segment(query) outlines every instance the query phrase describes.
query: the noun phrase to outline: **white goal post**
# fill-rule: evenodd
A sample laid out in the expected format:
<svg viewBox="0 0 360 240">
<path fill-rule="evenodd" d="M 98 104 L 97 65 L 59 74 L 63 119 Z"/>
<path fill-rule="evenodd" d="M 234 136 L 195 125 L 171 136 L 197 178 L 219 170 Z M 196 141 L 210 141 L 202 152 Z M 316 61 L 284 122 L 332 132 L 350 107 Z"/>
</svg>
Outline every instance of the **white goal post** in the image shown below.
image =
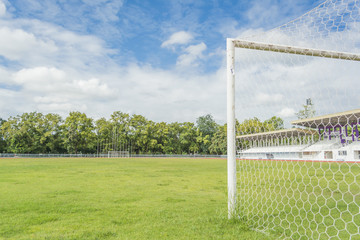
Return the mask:
<svg viewBox="0 0 360 240">
<path fill-rule="evenodd" d="M 315 49 L 281 45 L 262 43 L 228 38 L 227 41 L 227 145 L 228 189 L 228 218 L 233 218 L 237 216 L 236 207 L 237 200 L 236 197 L 237 193 L 236 186 L 236 150 L 235 107 L 235 48 L 242 48 L 283 53 L 302 55 L 338 59 L 356 61 L 360 61 L 360 55 L 351 53 L 331 51 Z"/>
</svg>

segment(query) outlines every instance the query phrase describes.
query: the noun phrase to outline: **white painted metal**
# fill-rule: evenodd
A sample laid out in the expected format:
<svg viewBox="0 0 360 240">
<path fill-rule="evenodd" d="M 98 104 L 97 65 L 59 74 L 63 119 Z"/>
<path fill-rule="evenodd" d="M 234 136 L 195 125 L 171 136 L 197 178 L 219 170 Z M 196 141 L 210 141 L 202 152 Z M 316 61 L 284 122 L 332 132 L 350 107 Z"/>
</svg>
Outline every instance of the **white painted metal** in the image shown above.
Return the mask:
<svg viewBox="0 0 360 240">
<path fill-rule="evenodd" d="M 349 53 L 323 50 L 307 48 L 297 47 L 282 45 L 262 43 L 242 40 L 232 39 L 234 47 L 240 48 L 253 49 L 265 51 L 269 51 L 285 53 L 310 56 L 315 56 L 329 58 L 348 60 L 356 61 L 360 61 L 360 54 L 355 54 Z"/>
<path fill-rule="evenodd" d="M 228 179 L 228 219 L 236 217 L 236 157 L 235 122 L 235 71 L 234 67 L 235 59 L 235 50 L 234 41 L 231 39 L 227 39 L 227 157 Z"/>
</svg>

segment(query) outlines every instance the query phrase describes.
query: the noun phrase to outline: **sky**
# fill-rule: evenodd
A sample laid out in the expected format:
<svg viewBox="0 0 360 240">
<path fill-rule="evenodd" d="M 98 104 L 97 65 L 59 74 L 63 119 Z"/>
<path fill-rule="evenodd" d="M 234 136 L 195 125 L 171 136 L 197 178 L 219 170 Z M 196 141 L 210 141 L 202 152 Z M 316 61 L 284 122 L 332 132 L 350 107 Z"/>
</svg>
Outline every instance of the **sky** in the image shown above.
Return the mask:
<svg viewBox="0 0 360 240">
<path fill-rule="evenodd" d="M 95 119 L 102 117 L 108 118 L 115 110 L 133 114 L 140 114 L 151 120 L 158 122 L 195 122 L 198 117 L 210 113 L 218 123 L 226 123 L 226 37 L 236 38 L 248 32 L 265 31 L 275 28 L 300 16 L 320 4 L 320 0 L 196 0 L 130 0 L 0 0 L 0 118 L 6 119 L 26 112 L 57 113 L 65 117 L 72 111 L 80 111 Z"/>
</svg>

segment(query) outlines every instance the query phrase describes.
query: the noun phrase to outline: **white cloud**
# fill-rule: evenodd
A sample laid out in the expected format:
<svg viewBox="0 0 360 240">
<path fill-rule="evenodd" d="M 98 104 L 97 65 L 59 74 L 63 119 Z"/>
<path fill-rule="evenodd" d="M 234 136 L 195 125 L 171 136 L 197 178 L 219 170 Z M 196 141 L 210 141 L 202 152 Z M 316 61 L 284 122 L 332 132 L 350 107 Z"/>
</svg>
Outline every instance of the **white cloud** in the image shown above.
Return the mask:
<svg viewBox="0 0 360 240">
<path fill-rule="evenodd" d="M 23 69 L 19 71 L 14 74 L 14 81 L 19 84 L 24 88 L 29 91 L 42 92 L 60 90 L 64 87 L 64 83 L 65 85 L 67 80 L 66 78 L 66 74 L 62 71 L 55 68 L 39 67 L 28 69 Z"/>
<path fill-rule="evenodd" d="M 88 68 L 96 70 L 112 65 L 109 55 L 116 52 L 112 49 L 107 48 L 105 42 L 96 36 L 77 34 L 57 26 L 36 20 L 31 20 L 17 19 L 15 20 L 5 20 L 1 22 L 0 26 L 0 54 L 11 61 L 15 61 L 19 65 L 27 68 L 41 66 L 54 66 L 62 68 L 72 68 L 88 72 Z"/>
<path fill-rule="evenodd" d="M 0 118 L 5 119 L 9 117 L 10 116 L 15 116 L 26 111 L 31 103 L 28 102 L 24 102 L 24 100 L 23 95 L 18 92 L 12 90 L 0 88 Z"/>
<path fill-rule="evenodd" d="M 217 120 L 225 121 L 225 101 L 220 101 L 225 98 L 226 87 L 223 80 L 224 75 L 224 71 L 209 75 L 200 75 L 192 74 L 190 75 L 185 72 L 177 72 L 154 68 L 148 65 L 147 66 L 131 65 L 123 69 L 115 75 L 112 81 L 112 88 L 116 89 L 116 94 L 117 98 L 111 104 L 102 107 L 109 109 L 107 111 L 121 110 L 133 113 L 141 114 L 155 121 L 165 121 L 169 122 L 176 121 L 194 121 L 197 117 L 211 112 Z"/>
<path fill-rule="evenodd" d="M 173 45 L 177 45 L 177 44 L 181 45 L 189 43 L 193 38 L 192 34 L 191 34 L 188 32 L 183 31 L 179 31 L 171 35 L 170 38 L 162 43 L 161 47 L 169 47 Z"/>
<path fill-rule="evenodd" d="M 5 16 L 6 12 L 6 7 L 4 3 L 0 0 L 0 17 L 1 17 Z"/>
<path fill-rule="evenodd" d="M 203 57 L 203 51 L 205 51 L 207 47 L 205 43 L 202 42 L 202 43 L 196 45 L 192 45 L 188 47 L 184 50 L 186 53 L 178 57 L 176 65 L 179 66 L 183 67 L 186 66 L 197 66 L 196 61 L 197 60 Z"/>
<path fill-rule="evenodd" d="M 70 112 L 72 108 L 81 109 L 88 109 L 95 101 L 108 101 L 114 98 L 114 91 L 110 89 L 108 85 L 96 78 L 86 79 L 78 79 L 62 70 L 54 68 L 42 67 L 35 67 L 37 68 L 23 69 L 13 74 L 13 78 L 15 83 L 21 86 L 21 93 L 31 102 L 36 105 L 36 109 L 47 110 L 51 109 L 57 112 L 65 109 Z"/>
<path fill-rule="evenodd" d="M 280 102 L 283 98 L 283 95 L 279 94 L 272 94 L 262 93 L 258 93 L 255 97 L 256 101 L 261 104 L 272 103 Z"/>
<path fill-rule="evenodd" d="M 61 70 L 55 68 L 39 67 L 28 69 L 23 69 L 19 71 L 14 74 L 14 81 L 22 86 L 26 90 L 36 93 L 45 94 L 50 96 L 54 94 L 64 96 L 70 96 L 74 94 L 73 98 L 86 97 L 84 98 L 101 97 L 110 97 L 113 93 L 107 84 L 102 83 L 99 79 L 93 78 L 87 80 L 74 78 L 74 77 Z"/>
<path fill-rule="evenodd" d="M 93 35 L 85 35 L 70 31 L 62 27 L 39 20 L 15 18 L 9 18 L 0 19 L 0 54 L 13 63 L 0 69 L 0 117 L 4 118 L 31 111 L 52 112 L 66 116 L 69 111 L 82 111 L 95 118 L 100 117 L 107 117 L 113 112 L 118 110 L 131 113 L 141 114 L 154 121 L 193 121 L 199 116 L 210 113 L 219 121 L 225 122 L 225 100 L 224 68 L 214 73 L 198 75 L 187 71 L 180 71 L 175 67 L 168 70 L 134 63 L 130 60 L 126 66 L 119 64 L 110 58 L 114 51 L 106 47 L 106 42 Z M 191 45 L 194 36 L 189 32 L 181 31 L 172 35 L 161 46 L 165 48 L 180 46 L 181 55 L 178 60 L 178 64 L 185 66 L 196 66 L 207 47 L 205 43 Z M 86 1 L 96 7 L 98 1 Z"/>
<path fill-rule="evenodd" d="M 33 59 L 37 56 L 41 55 L 45 56 L 49 56 L 57 51 L 57 47 L 55 45 L 52 41 L 45 41 L 38 39 L 31 33 L 26 32 L 21 29 L 11 29 L 7 27 L 0 27 L 0 55 L 11 60 L 22 60 L 27 58 L 29 59 Z"/>
<path fill-rule="evenodd" d="M 0 84 L 9 84 L 11 81 L 11 73 L 7 70 L 4 68 L 0 66 Z"/>
<path fill-rule="evenodd" d="M 165 121 L 169 122 L 178 121 L 195 121 L 196 117 L 210 113 L 214 116 L 217 121 L 225 122 L 225 101 L 220 101 L 225 98 L 226 87 L 224 83 L 224 69 L 213 74 L 207 75 L 197 75 L 191 74 L 191 80 L 187 73 L 177 72 L 154 68 L 149 65 L 142 66 L 131 64 L 130 66 L 111 69 L 104 75 L 97 74 L 95 78 L 79 78 L 79 73 L 67 71 L 52 67 L 39 67 L 23 69 L 13 73 L 11 77 L 13 83 L 20 87 L 20 91 L 7 91 L 6 104 L 13 107 L 12 111 L 0 107 L 0 116 L 4 118 L 9 114 L 33 111 L 48 112 L 54 112 L 66 116 L 71 111 L 82 111 L 95 118 L 102 117 L 107 117 L 113 112 L 118 110 L 132 114 L 141 114 L 154 121 Z"/>
<path fill-rule="evenodd" d="M 285 118 L 293 117 L 295 116 L 295 112 L 297 112 L 292 108 L 284 108 L 282 109 L 281 110 L 281 111 L 277 113 L 280 117 Z"/>
<path fill-rule="evenodd" d="M 279 12 L 279 6 L 276 4 L 270 4 L 269 1 L 264 1 L 258 2 L 260 1 L 255 1 L 253 2 L 252 3 L 252 7 L 247 11 L 246 15 L 250 22 L 254 25 L 259 25 L 259 23 L 263 23 L 273 19 L 273 18 L 277 19 L 279 15 L 278 10 Z"/>
<path fill-rule="evenodd" d="M 36 107 L 39 111 L 44 112 L 49 112 L 53 113 L 54 112 L 58 113 L 63 114 L 63 115 L 72 111 L 76 111 L 85 112 L 89 110 L 88 106 L 84 104 L 70 103 L 48 103 L 44 104 L 38 104 Z"/>
<path fill-rule="evenodd" d="M 315 105 L 316 115 L 329 114 L 353 109 L 357 109 L 360 103 L 356 88 L 352 86 L 356 86 L 360 68 L 357 62 L 311 57 L 300 56 L 258 51 L 246 50 L 239 52 L 240 60 L 235 67 L 237 80 L 236 85 L 236 95 L 239 110 L 239 120 L 255 116 L 262 119 L 266 119 L 277 114 L 281 117 L 288 123 L 295 118 L 295 113 L 302 109 L 306 99 L 311 97 Z"/>
<path fill-rule="evenodd" d="M 91 0 L 83 0 L 83 2 L 84 2 L 91 6 L 96 8 L 95 13 L 93 17 L 100 20 L 105 22 L 118 20 L 119 18 L 117 15 L 123 4 L 122 0 L 95 0 L 97 1 Z"/>
<path fill-rule="evenodd" d="M 0 54 L 8 59 L 12 59 L 16 64 L 9 67 L 0 68 L 0 102 L 0 116 L 4 118 L 31 111 L 54 112 L 66 116 L 68 112 L 76 110 L 85 112 L 93 117 L 105 117 L 118 110 L 131 113 L 141 114 L 154 121 L 193 121 L 199 116 L 210 113 L 221 122 L 225 121 L 225 113 L 224 102 L 218 99 L 225 99 L 224 71 L 208 74 L 199 75 L 174 69 L 166 70 L 154 68 L 150 65 L 139 65 L 129 62 L 129 66 L 122 66 L 112 60 L 109 55 L 114 52 L 106 47 L 104 42 L 95 36 L 77 34 L 54 25 L 31 19 L 17 19 L 12 21 L 2 20 L 0 44 Z M 184 54 L 182 58 L 182 65 L 191 64 L 195 65 L 197 60 L 201 59 L 206 48 L 205 42 L 181 48 Z M 180 32 L 170 38 L 167 46 L 178 44 L 188 44 L 193 38 L 190 33 Z M 9 89 L 3 89 L 2 81 L 8 85 Z"/>
<path fill-rule="evenodd" d="M 207 48 L 205 43 L 202 42 L 202 43 L 196 45 L 192 45 L 186 48 L 185 51 L 192 55 L 198 56 L 202 54 L 203 51 Z"/>
<path fill-rule="evenodd" d="M 201 42 L 193 37 L 193 33 L 201 34 L 198 28 L 191 26 L 191 32 L 184 31 L 176 32 L 162 43 L 161 48 L 175 49 L 180 53 L 175 66 L 167 70 L 144 64 L 135 64 L 130 58 L 125 66 L 112 59 L 113 49 L 109 49 L 100 36 L 81 34 L 67 30 L 72 29 L 84 33 L 89 22 L 88 15 L 100 22 L 118 21 L 118 13 L 122 3 L 116 0 L 83 0 L 88 6 L 74 12 L 66 22 L 60 26 L 37 20 L 6 17 L 0 19 L 0 55 L 11 60 L 0 67 L 0 118 L 31 111 L 46 111 L 66 114 L 74 110 L 84 111 L 92 117 L 107 116 L 114 111 L 119 110 L 131 113 L 141 114 L 155 121 L 193 121 L 199 116 L 209 113 L 213 114 L 216 120 L 224 123 L 226 116 L 226 97 L 225 46 L 217 46 L 222 49 L 218 57 L 223 66 L 213 65 L 212 73 L 199 74 L 189 68 L 198 66 L 209 57 L 204 51 L 214 43 Z M 331 109 L 338 109 L 360 104 L 355 76 L 359 76 L 358 64 L 338 64 L 333 60 L 308 60 L 303 57 L 283 56 L 279 57 L 274 53 L 249 54 L 248 50 L 237 50 L 236 69 L 236 79 L 237 116 L 239 120 L 256 116 L 264 120 L 277 114 L 283 118 L 294 117 L 294 113 L 300 109 L 306 98 L 312 97 L 318 114 Z M 284 44 L 295 40 L 286 34 L 276 31 L 266 33 L 261 28 L 244 30 L 237 21 L 229 19 L 230 26 L 221 30 L 228 36 L 241 36 L 262 35 L 254 40 L 274 41 Z M 54 4 L 54 8 L 47 12 L 48 19 L 69 16 Z M 295 28 L 300 34 L 296 41 L 297 45 L 307 45 L 306 41 L 301 37 L 306 29 Z M 257 16 L 264 10 L 255 2 L 251 11 Z M 275 21 L 267 12 L 258 19 Z M 35 1 L 30 1 L 38 5 L 33 9 L 46 9 L 48 5 L 42 5 Z M 69 27 L 78 16 L 82 16 L 77 26 Z M 357 41 L 360 36 L 356 30 L 354 36 L 348 37 L 352 41 Z M 344 41 L 338 43 L 349 48 L 353 46 Z M 143 15 L 136 16 L 136 20 L 144 23 Z M 101 24 L 96 27 L 105 33 L 109 29 L 103 29 Z M 7 1 L 9 13 L 15 13 Z M 157 24 L 145 18 L 147 24 Z M 126 29 L 133 27 L 130 20 Z M 0 0 L 0 17 L 2 4 L 5 0 Z M 270 1 L 265 1 L 265 9 L 269 5 Z M 279 13 L 278 6 L 271 9 Z M 2 12 L 6 14 L 5 4 Z M 60 10 L 59 15 L 52 15 Z M 256 24 L 260 23 L 254 19 Z"/>
</svg>

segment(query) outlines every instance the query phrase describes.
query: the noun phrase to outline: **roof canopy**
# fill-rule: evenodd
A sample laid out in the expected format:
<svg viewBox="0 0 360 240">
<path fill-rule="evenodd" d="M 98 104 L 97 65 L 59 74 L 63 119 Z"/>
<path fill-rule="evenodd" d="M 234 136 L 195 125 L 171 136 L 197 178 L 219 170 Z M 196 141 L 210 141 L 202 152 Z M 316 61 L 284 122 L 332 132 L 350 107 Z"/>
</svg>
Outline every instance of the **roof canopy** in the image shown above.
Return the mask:
<svg viewBox="0 0 360 240">
<path fill-rule="evenodd" d="M 360 109 L 355 109 L 357 110 L 354 110 L 343 112 L 326 115 L 310 118 L 293 121 L 292 120 L 291 124 L 310 128 L 327 127 L 333 127 L 337 125 L 345 126 L 347 124 L 357 123 L 359 121 L 360 117 Z"/>
<path fill-rule="evenodd" d="M 317 132 L 313 130 L 305 129 L 294 128 L 290 129 L 285 129 L 274 131 L 264 132 L 260 133 L 250 134 L 238 136 L 236 137 L 237 139 L 248 140 L 249 140 L 270 139 L 282 137 L 296 137 L 308 135 L 316 134 Z"/>
</svg>

